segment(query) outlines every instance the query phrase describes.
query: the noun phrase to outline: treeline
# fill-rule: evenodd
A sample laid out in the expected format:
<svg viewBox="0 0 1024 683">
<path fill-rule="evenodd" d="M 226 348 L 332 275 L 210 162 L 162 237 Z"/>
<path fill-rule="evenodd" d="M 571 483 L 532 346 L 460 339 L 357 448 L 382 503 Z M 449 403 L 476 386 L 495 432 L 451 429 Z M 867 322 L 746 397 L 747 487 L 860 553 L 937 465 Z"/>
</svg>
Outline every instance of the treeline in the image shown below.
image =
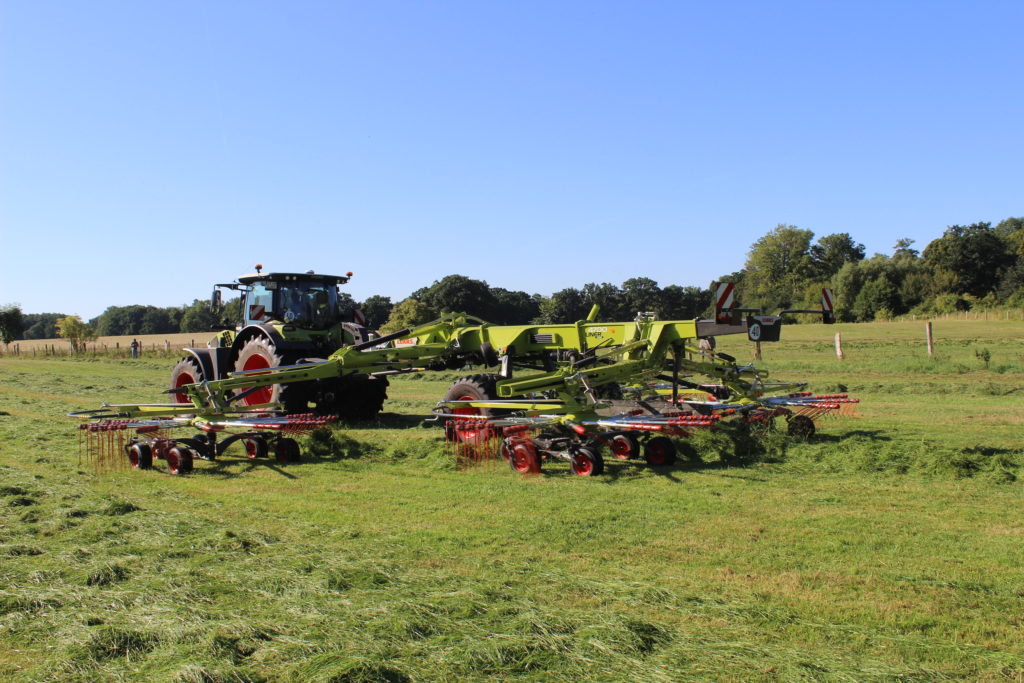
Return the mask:
<svg viewBox="0 0 1024 683">
<path fill-rule="evenodd" d="M 832 287 L 836 294 L 836 312 L 841 321 L 867 321 L 890 318 L 910 313 L 928 315 L 1001 307 L 1024 308 L 1024 218 L 1007 218 L 994 227 L 988 222 L 951 226 L 919 252 L 911 239 L 897 239 L 890 255 L 865 256 L 865 248 L 848 233 L 828 234 L 816 240 L 813 231 L 780 224 L 751 245 L 743 269 L 718 278 L 737 283 L 738 305 L 774 312 L 788 308 L 819 308 L 821 288 Z M 376 294 L 360 302 L 341 292 L 342 308 L 362 310 L 369 327 L 387 332 L 427 322 L 446 312 L 463 312 L 499 324 L 560 323 L 581 320 L 596 303 L 604 320 L 632 320 L 638 312 L 652 312 L 662 319 L 690 319 L 711 313 L 711 291 L 706 287 L 671 285 L 663 287 L 650 278 L 636 277 L 619 284 L 589 283 L 579 288 L 566 288 L 548 296 L 493 287 L 486 282 L 453 273 L 397 302 Z M 188 305 L 163 308 L 141 305 L 110 307 L 84 325 L 98 337 L 211 331 L 218 326 L 235 325 L 240 317 L 240 300 L 235 298 L 217 312 L 203 299 Z M 3 340 L 52 338 L 58 335 L 58 322 L 66 316 L 58 313 L 23 314 L 15 304 L 0 309 L 0 336 Z"/>
<path fill-rule="evenodd" d="M 818 308 L 821 288 L 829 285 L 835 290 L 837 315 L 843 321 L 868 321 L 910 314 L 931 315 L 978 309 L 1024 307 L 1024 218 L 1008 218 L 994 227 L 988 222 L 951 226 L 919 252 L 911 239 L 897 239 L 891 255 L 878 254 L 866 259 L 863 246 L 846 233 L 830 234 L 813 242 L 814 232 L 789 225 L 779 225 L 752 245 L 743 270 L 722 277 L 736 282 L 743 306 L 758 307 L 771 311 L 787 308 Z"/>
<path fill-rule="evenodd" d="M 387 297 L 372 297 L 360 305 L 371 327 L 379 327 L 384 333 L 431 321 L 444 312 L 463 312 L 499 324 L 555 323 L 576 321 L 585 318 L 594 304 L 600 306 L 602 320 L 632 320 L 638 312 L 653 312 L 663 319 L 688 319 L 698 316 L 709 306 L 711 299 L 710 291 L 698 287 L 671 285 L 662 288 L 653 280 L 641 277 L 627 280 L 619 286 L 608 283 L 589 283 L 580 288 L 566 288 L 548 296 L 488 286 L 487 282 L 460 275 L 449 275 L 428 287 L 420 289 L 393 306 Z"/>
</svg>

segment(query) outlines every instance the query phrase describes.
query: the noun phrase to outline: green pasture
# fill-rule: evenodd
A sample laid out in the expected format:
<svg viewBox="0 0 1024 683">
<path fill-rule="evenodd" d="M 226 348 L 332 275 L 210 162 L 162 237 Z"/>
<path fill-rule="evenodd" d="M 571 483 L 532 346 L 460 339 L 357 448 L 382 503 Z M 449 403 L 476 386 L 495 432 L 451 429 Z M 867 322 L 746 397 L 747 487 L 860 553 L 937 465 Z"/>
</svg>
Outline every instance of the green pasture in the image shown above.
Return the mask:
<svg viewBox="0 0 1024 683">
<path fill-rule="evenodd" d="M 97 474 L 78 460 L 78 431 L 64 413 L 101 403 L 159 401 L 169 367 L 167 360 L 0 358 L 0 680 L 293 681 L 633 680 L 857 681 L 1022 680 L 1024 664 L 1024 322 L 936 322 L 936 358 L 926 357 L 923 323 L 786 327 L 781 344 L 764 345 L 762 366 L 781 379 L 806 379 L 820 392 L 848 391 L 861 398 L 860 417 L 825 422 L 810 442 L 785 442 L 777 435 L 738 462 L 723 435 L 703 434 L 686 449 L 691 458 L 666 469 L 613 460 L 602 477 L 573 477 L 565 464 L 549 464 L 540 477 L 520 478 L 503 465 L 456 472 L 437 430 L 421 420 L 457 373 L 394 380 L 386 413 L 374 424 L 352 425 L 304 439 L 305 462 L 284 467 L 231 455 L 179 478 L 162 470 Z M 746 340 L 720 339 L 720 349 L 749 361 L 753 348 Z M 832 337 L 841 331 L 847 360 L 836 361 Z"/>
</svg>

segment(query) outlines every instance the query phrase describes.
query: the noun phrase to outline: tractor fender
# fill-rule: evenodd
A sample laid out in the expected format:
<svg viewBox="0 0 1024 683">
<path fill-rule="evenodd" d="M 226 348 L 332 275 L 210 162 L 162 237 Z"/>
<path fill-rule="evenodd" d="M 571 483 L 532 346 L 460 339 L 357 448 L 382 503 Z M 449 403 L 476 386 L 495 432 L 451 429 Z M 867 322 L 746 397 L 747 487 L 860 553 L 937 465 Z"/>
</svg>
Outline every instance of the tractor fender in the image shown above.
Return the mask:
<svg viewBox="0 0 1024 683">
<path fill-rule="evenodd" d="M 351 336 L 352 340 L 351 345 L 364 343 L 370 340 L 369 329 L 366 327 L 357 323 L 347 322 L 340 323 L 343 333 L 343 345 L 346 345 L 348 341 L 347 337 Z"/>
<path fill-rule="evenodd" d="M 268 324 L 252 324 L 245 327 L 237 334 L 231 348 L 232 355 L 231 362 L 235 359 L 240 351 L 249 340 L 258 337 L 266 337 L 280 352 L 300 351 L 308 351 L 315 348 L 314 344 L 307 342 L 286 341 L 273 326 Z"/>
</svg>

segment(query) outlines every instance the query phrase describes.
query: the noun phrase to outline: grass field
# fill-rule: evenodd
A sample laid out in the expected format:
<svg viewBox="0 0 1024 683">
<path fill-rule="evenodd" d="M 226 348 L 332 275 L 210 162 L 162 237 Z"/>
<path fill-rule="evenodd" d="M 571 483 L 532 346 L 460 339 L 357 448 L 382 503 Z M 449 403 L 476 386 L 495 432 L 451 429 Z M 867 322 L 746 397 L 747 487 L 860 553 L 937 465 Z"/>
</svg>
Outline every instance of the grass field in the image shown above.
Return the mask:
<svg viewBox="0 0 1024 683">
<path fill-rule="evenodd" d="M 937 357 L 926 357 L 923 323 L 788 327 L 779 345 L 764 345 L 764 365 L 778 378 L 808 379 L 820 392 L 845 388 L 862 399 L 859 419 L 825 422 L 819 435 L 739 468 L 720 461 L 722 441 L 709 435 L 695 441 L 702 458 L 659 470 L 615 460 L 600 478 L 574 477 L 564 464 L 547 466 L 540 477 L 522 478 L 503 466 L 459 472 L 445 456 L 439 432 L 411 416 L 426 414 L 456 374 L 394 380 L 385 413 L 376 424 L 351 426 L 307 445 L 310 457 L 287 468 L 230 455 L 183 478 L 157 471 L 96 474 L 77 460 L 77 432 L 65 412 L 109 402 L 160 401 L 168 360 L 0 358 L 0 678 L 6 680 L 329 681 L 582 680 L 907 681 L 1024 679 L 1024 429 L 1024 323 L 951 321 L 936 325 Z M 749 360 L 749 342 L 720 339 L 720 349 Z M 848 360 L 836 361 L 831 336 L 841 331 Z"/>
</svg>

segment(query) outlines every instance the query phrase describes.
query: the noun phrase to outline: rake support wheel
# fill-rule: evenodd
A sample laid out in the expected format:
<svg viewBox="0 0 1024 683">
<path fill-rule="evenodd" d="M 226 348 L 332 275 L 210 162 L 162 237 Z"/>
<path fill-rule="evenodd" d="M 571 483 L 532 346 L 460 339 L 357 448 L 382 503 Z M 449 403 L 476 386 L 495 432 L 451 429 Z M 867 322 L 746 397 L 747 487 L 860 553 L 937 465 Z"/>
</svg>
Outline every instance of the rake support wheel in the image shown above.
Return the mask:
<svg viewBox="0 0 1024 683">
<path fill-rule="evenodd" d="M 805 415 L 795 415 L 788 420 L 787 434 L 794 437 L 808 439 L 812 437 L 816 431 L 816 427 L 814 421 L 809 417 Z"/>
<path fill-rule="evenodd" d="M 541 470 L 541 459 L 536 447 L 530 439 L 519 437 L 512 437 L 504 441 L 501 447 L 501 453 L 507 459 L 512 470 L 522 474 L 538 474 Z"/>
<path fill-rule="evenodd" d="M 640 451 L 640 447 L 638 439 L 633 434 L 625 433 L 619 433 L 612 436 L 609 441 L 609 449 L 612 455 L 618 459 L 629 459 L 639 457 Z"/>
<path fill-rule="evenodd" d="M 647 441 L 644 447 L 644 454 L 647 464 L 653 466 L 665 466 L 674 464 L 676 460 L 676 454 L 677 450 L 674 443 L 668 438 L 663 436 L 656 436 Z"/>
<path fill-rule="evenodd" d="M 126 452 L 132 467 L 136 469 L 151 469 L 153 458 L 152 448 L 148 444 L 140 443 L 136 443 L 127 447 Z"/>
<path fill-rule="evenodd" d="M 258 458 L 265 458 L 268 453 L 268 446 L 266 441 L 263 438 L 253 437 L 244 439 L 243 444 L 244 444 L 246 456 L 251 459 Z"/>
<path fill-rule="evenodd" d="M 601 474 L 604 469 L 604 461 L 600 454 L 595 450 L 588 447 L 578 447 L 572 455 L 571 460 L 571 468 L 574 473 L 581 476 L 595 476 Z"/>
<path fill-rule="evenodd" d="M 193 453 L 189 448 L 182 446 L 174 446 L 167 451 L 165 458 L 168 465 L 168 471 L 173 475 L 183 475 L 192 472 L 194 463 Z"/>
<path fill-rule="evenodd" d="M 275 459 L 280 464 L 286 464 L 297 463 L 301 461 L 301 455 L 298 443 L 293 439 L 289 437 L 284 437 L 277 440 L 275 447 Z"/>
</svg>

